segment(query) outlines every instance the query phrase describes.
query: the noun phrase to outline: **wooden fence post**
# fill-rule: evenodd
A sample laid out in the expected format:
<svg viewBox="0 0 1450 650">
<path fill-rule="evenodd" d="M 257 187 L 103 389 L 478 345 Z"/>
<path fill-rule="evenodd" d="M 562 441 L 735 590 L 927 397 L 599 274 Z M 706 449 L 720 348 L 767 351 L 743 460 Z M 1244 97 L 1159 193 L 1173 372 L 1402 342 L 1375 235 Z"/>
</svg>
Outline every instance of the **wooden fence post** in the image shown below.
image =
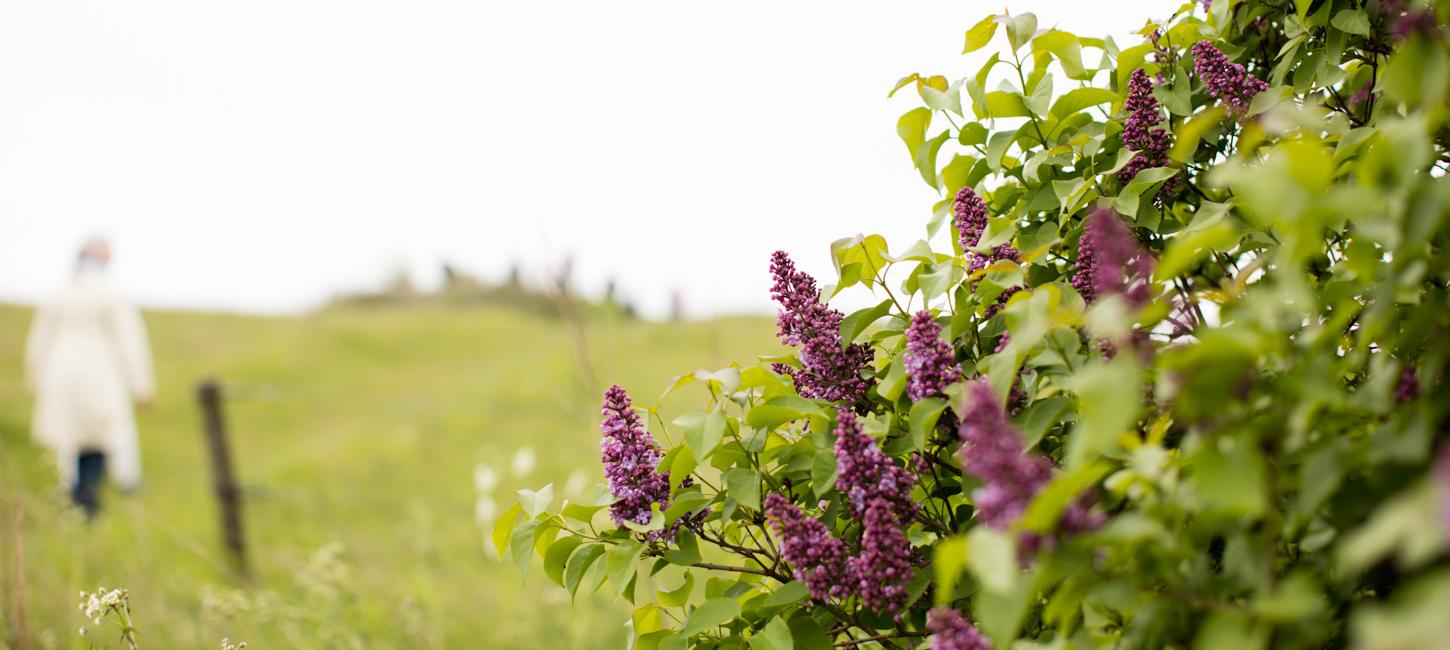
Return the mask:
<svg viewBox="0 0 1450 650">
<path fill-rule="evenodd" d="M 219 506 L 221 529 L 223 540 L 240 575 L 246 579 L 249 575 L 242 524 L 240 492 L 234 477 L 222 404 L 222 387 L 215 379 L 206 379 L 197 386 L 197 398 L 202 411 L 204 430 L 211 456 L 214 489 Z"/>
</svg>

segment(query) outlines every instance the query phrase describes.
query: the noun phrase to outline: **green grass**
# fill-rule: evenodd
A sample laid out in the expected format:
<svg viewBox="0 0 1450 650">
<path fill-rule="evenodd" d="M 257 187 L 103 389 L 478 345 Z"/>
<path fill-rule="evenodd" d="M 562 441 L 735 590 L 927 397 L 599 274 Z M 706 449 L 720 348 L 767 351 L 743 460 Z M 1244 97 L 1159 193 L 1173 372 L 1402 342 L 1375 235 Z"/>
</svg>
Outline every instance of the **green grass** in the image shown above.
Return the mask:
<svg viewBox="0 0 1450 650">
<path fill-rule="evenodd" d="M 16 637 L 15 540 L 23 539 L 27 647 L 116 647 L 113 628 L 78 636 L 77 591 L 102 585 L 128 587 L 144 648 L 215 648 L 223 636 L 261 648 L 327 648 L 538 647 L 540 638 L 559 648 L 622 648 L 627 610 L 600 597 L 581 595 L 575 605 L 534 566 L 524 581 L 513 567 L 495 561 L 475 516 L 474 465 L 482 461 L 501 469 L 495 499 L 506 508 L 517 488 L 564 484 L 569 474 L 582 470 L 588 494 L 602 478 L 597 464 L 597 405 L 602 386 L 586 386 L 567 324 L 502 307 L 334 309 L 289 319 L 176 312 L 147 313 L 161 394 L 151 409 L 139 412 L 146 486 L 136 497 L 107 492 L 104 513 L 88 526 L 64 502 L 49 458 L 29 441 L 29 398 L 22 386 L 21 357 L 29 309 L 0 307 L 0 648 Z M 715 368 L 776 350 L 771 322 L 761 318 L 734 318 L 676 326 L 597 318 L 589 323 L 586 342 L 598 381 L 627 386 L 640 404 L 651 404 L 674 375 L 700 368 Z M 246 586 L 232 577 L 221 549 L 209 465 L 192 392 L 198 379 L 214 374 L 229 386 L 228 410 L 234 458 L 246 494 L 244 514 L 256 582 Z M 537 451 L 537 468 L 527 477 L 510 474 L 508 458 L 522 445 Z M 25 517 L 18 536 L 12 519 L 18 505 Z"/>
</svg>

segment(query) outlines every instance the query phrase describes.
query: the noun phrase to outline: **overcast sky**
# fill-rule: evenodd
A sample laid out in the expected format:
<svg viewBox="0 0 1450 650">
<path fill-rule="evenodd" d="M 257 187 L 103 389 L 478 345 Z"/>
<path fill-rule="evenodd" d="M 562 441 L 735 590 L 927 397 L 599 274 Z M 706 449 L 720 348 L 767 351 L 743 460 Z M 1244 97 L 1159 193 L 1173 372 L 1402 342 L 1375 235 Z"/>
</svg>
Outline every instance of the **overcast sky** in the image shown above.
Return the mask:
<svg viewBox="0 0 1450 650">
<path fill-rule="evenodd" d="M 769 310 L 767 262 L 771 250 L 786 249 L 817 276 L 830 277 L 829 242 L 859 232 L 880 232 L 898 249 L 921 237 L 935 196 L 914 171 L 895 133 L 895 119 L 920 101 L 909 93 L 886 99 L 894 80 L 914 71 L 964 77 L 992 50 L 961 56 L 964 29 L 1003 6 L 997 2 L 489 2 L 302 0 L 234 2 L 9 0 L 0 4 L 0 301 L 31 301 L 65 282 L 76 246 L 88 233 L 106 233 L 116 247 L 115 279 L 144 305 L 274 312 L 304 310 L 343 290 L 372 287 L 400 267 L 424 287 L 436 283 L 442 261 L 496 280 L 516 261 L 534 275 L 572 254 L 581 287 L 597 293 L 610 277 L 649 314 L 663 314 L 675 289 L 693 314 Z M 1110 3 L 1008 0 L 1013 12 L 1034 11 L 1044 29 L 1055 25 L 1085 35 L 1114 35 L 1122 44 L 1148 17 L 1166 18 L 1178 3 L 1136 0 Z"/>
</svg>

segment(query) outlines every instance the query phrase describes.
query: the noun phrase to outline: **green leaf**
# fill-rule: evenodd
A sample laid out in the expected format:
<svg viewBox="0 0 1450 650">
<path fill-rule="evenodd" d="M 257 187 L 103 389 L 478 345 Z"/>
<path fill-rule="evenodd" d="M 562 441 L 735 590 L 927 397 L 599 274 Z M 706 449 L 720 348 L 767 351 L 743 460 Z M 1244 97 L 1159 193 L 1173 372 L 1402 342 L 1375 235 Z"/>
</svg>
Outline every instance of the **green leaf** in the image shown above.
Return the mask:
<svg viewBox="0 0 1450 650">
<path fill-rule="evenodd" d="M 913 404 L 910 411 L 909 435 L 911 442 L 911 449 L 915 451 L 925 449 L 930 435 L 934 431 L 941 414 L 948 404 L 943 400 L 938 398 L 925 398 Z"/>
<path fill-rule="evenodd" d="M 1024 443 L 1028 449 L 1034 447 L 1051 427 L 1059 422 L 1062 418 L 1071 408 L 1071 401 L 1068 397 L 1061 395 L 1055 395 L 1035 401 L 1023 412 L 1019 419 L 1019 425 L 1024 437 Z"/>
<path fill-rule="evenodd" d="M 1020 525 L 1027 530 L 1039 533 L 1051 532 L 1056 526 L 1064 510 L 1077 496 L 1098 482 L 1107 474 L 1109 466 L 1101 462 L 1092 462 L 1074 471 L 1057 476 L 1035 496 L 1020 521 Z"/>
<path fill-rule="evenodd" d="M 963 125 L 958 138 L 958 142 L 964 146 L 971 146 L 985 144 L 988 136 L 988 131 L 985 126 L 977 122 L 970 122 Z"/>
<path fill-rule="evenodd" d="M 530 519 L 534 518 L 547 509 L 553 500 L 553 484 L 551 483 L 536 491 L 521 489 L 517 491 L 519 502 Z"/>
<path fill-rule="evenodd" d="M 1107 89 L 1089 87 L 1074 89 L 1059 97 L 1052 105 L 1050 112 L 1052 116 L 1062 119 L 1091 106 L 1118 101 L 1122 96 Z"/>
<path fill-rule="evenodd" d="M 634 539 L 626 539 L 609 548 L 606 555 L 605 571 L 610 584 L 614 586 L 616 596 L 624 594 L 625 590 L 633 581 L 636 571 L 637 564 L 645 548 L 640 542 Z"/>
<path fill-rule="evenodd" d="M 1205 441 L 1189 462 L 1190 478 L 1200 498 L 1219 511 L 1253 520 L 1263 515 L 1265 509 L 1266 470 L 1262 454 L 1251 442 L 1231 437 L 1222 437 Z"/>
<path fill-rule="evenodd" d="M 993 91 L 985 94 L 985 104 L 980 108 L 985 109 L 980 117 L 993 118 L 1027 117 L 1033 114 L 1028 107 L 1025 99 L 1021 93 L 1004 91 Z"/>
<path fill-rule="evenodd" d="M 900 117 L 897 124 L 897 131 L 898 135 L 906 145 L 909 154 L 915 159 L 919 148 L 925 141 L 925 133 L 931 121 L 932 111 L 924 107 L 919 107 L 909 111 Z"/>
<path fill-rule="evenodd" d="M 601 544 L 587 544 L 580 549 L 569 559 L 564 575 L 564 586 L 573 598 L 584 576 L 588 570 L 599 557 L 605 553 L 605 547 Z"/>
<path fill-rule="evenodd" d="M 801 581 L 792 581 L 771 592 L 764 600 L 762 607 L 769 608 L 789 606 L 804 600 L 810 595 L 808 584 Z"/>
<path fill-rule="evenodd" d="M 763 629 L 749 639 L 750 650 L 793 650 L 794 646 L 791 631 L 786 621 L 779 617 L 775 617 L 770 620 Z"/>
<path fill-rule="evenodd" d="M 721 597 L 707 600 L 690 612 L 680 633 L 684 637 L 691 638 L 709 629 L 723 625 L 733 620 L 741 614 L 740 603 L 733 598 Z"/>
<path fill-rule="evenodd" d="M 1141 195 L 1179 172 L 1175 169 L 1170 167 L 1158 167 L 1143 170 L 1133 177 L 1133 180 L 1121 189 L 1115 201 L 1114 209 L 1121 214 L 1131 216 L 1137 214 Z"/>
<path fill-rule="evenodd" d="M 749 426 L 757 428 L 773 428 L 787 422 L 811 415 L 823 415 L 824 413 L 818 405 L 813 402 L 795 395 L 782 395 L 770 399 L 765 402 L 752 407 L 746 415 L 746 422 Z"/>
<path fill-rule="evenodd" d="M 608 506 L 608 504 L 598 505 L 588 505 L 576 503 L 566 503 L 561 510 L 561 514 L 565 517 L 581 523 L 590 523 L 597 512 Z"/>
<path fill-rule="evenodd" d="M 513 530 L 518 523 L 523 510 L 521 504 L 515 503 L 505 510 L 496 523 L 492 535 L 492 540 L 498 556 L 502 558 L 506 555 Z"/>
<path fill-rule="evenodd" d="M 996 16 L 988 16 L 966 31 L 963 54 L 973 52 L 985 46 L 991 39 L 997 30 L 998 22 Z"/>
<path fill-rule="evenodd" d="M 702 560 L 697 538 L 695 534 L 686 528 L 677 533 L 674 546 L 665 548 L 663 554 L 666 560 L 675 565 L 686 567 L 694 565 Z"/>
<path fill-rule="evenodd" d="M 829 650 L 833 647 L 832 640 L 828 637 L 820 624 L 803 611 L 792 616 L 789 621 L 789 626 L 793 637 L 794 647 L 798 650 Z"/>
<path fill-rule="evenodd" d="M 821 448 L 813 455 L 811 471 L 812 488 L 816 495 L 823 495 L 829 492 L 834 486 L 837 473 L 836 459 L 833 452 Z"/>
<path fill-rule="evenodd" d="M 935 597 L 936 604 L 943 605 L 953 601 L 956 583 L 966 565 L 968 554 L 966 537 L 951 537 L 938 542 L 933 550 L 933 565 L 936 584 Z"/>
<path fill-rule="evenodd" d="M 939 90 L 923 84 L 919 89 L 925 103 L 929 109 L 952 112 L 963 116 L 960 90 L 964 81 L 960 80 L 944 90 Z"/>
<path fill-rule="evenodd" d="M 1011 534 L 983 526 L 975 526 L 966 536 L 966 563 L 968 568 L 986 591 L 998 593 L 1008 593 L 1012 591 L 1018 579 L 1019 567 L 1016 557 L 1016 544 Z"/>
<path fill-rule="evenodd" d="M 882 317 L 889 313 L 892 301 L 888 299 L 873 307 L 862 309 L 854 312 L 842 319 L 840 327 L 841 340 L 843 347 L 855 342 L 863 331 Z"/>
<path fill-rule="evenodd" d="M 992 171 L 999 171 L 1002 166 L 1002 160 L 1007 149 L 1017 137 L 1018 129 L 994 132 L 990 137 L 986 150 L 986 163 Z"/>
<path fill-rule="evenodd" d="M 677 588 L 670 590 L 657 590 L 657 598 L 662 605 L 669 607 L 684 607 L 688 602 L 693 592 L 693 588 L 695 583 L 694 574 L 688 571 L 683 574 L 684 578 L 682 584 Z"/>
<path fill-rule="evenodd" d="M 568 559 L 584 541 L 582 538 L 567 536 L 553 543 L 545 554 L 544 563 L 544 568 L 546 575 L 551 581 L 560 586 L 565 586 L 564 579 L 564 573 Z"/>
<path fill-rule="evenodd" d="M 684 434 L 685 442 L 694 458 L 698 460 L 703 460 L 709 457 L 718 446 L 723 436 L 726 425 L 726 415 L 717 407 L 706 413 L 696 421 L 689 422 L 684 428 Z M 676 424 L 682 423 L 677 419 Z"/>
<path fill-rule="evenodd" d="M 1213 252 L 1230 248 L 1239 241 L 1238 231 L 1230 224 L 1222 221 L 1194 232 L 1181 234 L 1173 238 L 1155 270 L 1155 278 L 1160 281 L 1169 279 L 1194 266 Z"/>
<path fill-rule="evenodd" d="M 893 358 L 886 375 L 877 386 L 877 393 L 890 402 L 894 402 L 904 392 L 908 379 L 904 364 L 904 355 L 899 355 Z"/>
<path fill-rule="evenodd" d="M 914 160 L 922 179 L 935 189 L 940 189 L 936 166 L 936 159 L 940 149 L 950 136 L 949 130 L 944 130 L 936 136 L 918 146 Z"/>
<path fill-rule="evenodd" d="M 1014 16 L 1006 16 L 998 17 L 998 20 L 1005 22 L 1010 43 L 1014 51 L 1019 49 L 1029 41 L 1037 31 L 1037 19 L 1033 13 L 1027 12 Z"/>
<path fill-rule="evenodd" d="M 1084 68 L 1081 56 L 1081 44 L 1077 36 L 1068 32 L 1053 29 L 1045 32 L 1033 39 L 1032 48 L 1034 52 L 1050 52 L 1055 55 L 1064 72 L 1069 78 L 1077 80 L 1086 80 L 1091 79 L 1092 73 Z"/>
<path fill-rule="evenodd" d="M 1331 21 L 1333 26 L 1348 33 L 1363 36 L 1371 36 L 1370 23 L 1365 11 L 1358 9 L 1342 9 L 1334 15 Z"/>
<path fill-rule="evenodd" d="M 1136 423 L 1142 404 L 1141 372 L 1133 354 L 1119 354 L 1111 362 L 1093 364 L 1075 374 L 1068 384 L 1078 398 L 1079 423 L 1069 440 L 1066 467 L 1074 471 L 1098 455 L 1112 453 L 1117 447 L 1118 436 Z"/>
<path fill-rule="evenodd" d="M 1006 592 L 999 592 L 984 590 L 975 596 L 972 602 L 976 621 L 981 631 L 993 641 L 994 647 L 1005 648 L 1012 646 L 1012 641 L 1017 635 L 1036 594 L 1035 575 L 1030 574 L 1019 577 L 1014 583 L 1012 589 Z"/>
<path fill-rule="evenodd" d="M 725 484 L 726 492 L 741 504 L 754 510 L 760 510 L 760 475 L 750 468 L 737 467 L 725 472 L 722 478 Z"/>
<path fill-rule="evenodd" d="M 538 522 L 530 520 L 515 528 L 512 532 L 509 539 L 509 551 L 516 566 L 521 574 L 526 575 L 533 548 L 534 535 Z"/>
</svg>

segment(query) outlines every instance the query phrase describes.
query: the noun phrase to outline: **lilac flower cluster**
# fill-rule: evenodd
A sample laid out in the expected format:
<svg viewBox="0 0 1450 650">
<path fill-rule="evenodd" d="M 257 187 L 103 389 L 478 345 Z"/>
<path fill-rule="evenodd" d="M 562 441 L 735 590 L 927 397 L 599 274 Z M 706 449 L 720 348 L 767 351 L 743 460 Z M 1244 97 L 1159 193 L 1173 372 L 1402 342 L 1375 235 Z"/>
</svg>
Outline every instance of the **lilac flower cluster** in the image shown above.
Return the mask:
<svg viewBox="0 0 1450 650">
<path fill-rule="evenodd" d="M 765 498 L 764 511 L 781 545 L 781 555 L 793 569 L 795 578 L 806 583 L 813 597 L 820 602 L 849 596 L 851 582 L 848 578 L 847 549 L 845 543 L 832 535 L 824 523 L 805 514 L 801 509 L 779 494 L 771 493 Z"/>
<path fill-rule="evenodd" d="M 865 511 L 861 552 L 849 561 L 850 574 L 864 605 L 877 611 L 895 613 L 898 619 L 908 597 L 907 585 L 914 575 L 911 547 L 896 514 L 898 507 L 885 499 L 879 497 L 872 500 Z"/>
<path fill-rule="evenodd" d="M 1120 182 L 1127 183 L 1144 169 L 1168 165 L 1168 152 L 1172 143 L 1172 137 L 1168 130 L 1160 126 L 1163 120 L 1159 104 L 1152 92 L 1152 83 L 1143 69 L 1139 68 L 1133 72 L 1128 83 L 1128 91 L 1124 106 L 1126 113 L 1122 135 L 1123 144 L 1138 152 L 1117 175 Z M 1173 188 L 1166 182 L 1159 194 L 1170 193 L 1176 186 L 1176 182 L 1171 181 Z"/>
<path fill-rule="evenodd" d="M 991 650 L 991 645 L 985 637 L 971 622 L 967 620 L 954 608 L 936 607 L 928 613 L 927 628 L 932 634 L 930 641 L 930 650 Z"/>
<path fill-rule="evenodd" d="M 913 402 L 932 397 L 941 397 L 945 387 L 953 382 L 960 376 L 961 370 L 954 358 L 952 346 L 940 338 L 941 326 L 934 319 L 929 311 L 923 310 L 915 314 L 905 333 L 907 344 L 904 361 L 908 377 L 907 394 Z"/>
<path fill-rule="evenodd" d="M 610 513 L 616 524 L 623 525 L 627 521 L 642 525 L 649 523 L 652 515 L 651 504 L 659 504 L 663 510 L 668 501 L 670 490 L 668 474 L 657 472 L 656 467 L 662 456 L 654 440 L 644 429 L 626 391 L 617 384 L 606 390 L 602 407 L 603 420 L 600 426 L 603 436 L 601 440 L 602 460 L 609 487 L 616 500 L 611 506 Z"/>
<path fill-rule="evenodd" d="M 1227 104 L 1229 113 L 1236 116 L 1244 115 L 1255 95 L 1269 88 L 1267 83 L 1248 74 L 1243 65 L 1232 63 L 1224 53 L 1207 41 L 1200 41 L 1190 48 L 1195 58 L 1195 71 L 1211 96 Z"/>
<path fill-rule="evenodd" d="M 777 320 L 779 337 L 783 343 L 799 347 L 800 369 L 776 363 L 777 371 L 791 376 L 801 396 L 853 405 L 858 404 L 865 396 L 872 384 L 861 375 L 871 359 L 870 349 L 865 345 L 853 344 L 843 348 L 839 330 L 843 314 L 823 303 L 814 279 L 809 275 L 796 269 L 793 262 L 785 252 L 777 251 L 772 255 L 771 270 L 775 281 L 771 296 L 780 306 Z"/>
<path fill-rule="evenodd" d="M 1051 480 L 1052 464 L 1046 457 L 1025 453 L 1021 436 L 1006 419 L 985 379 L 979 379 L 968 386 L 970 406 L 962 418 L 960 433 L 963 443 L 960 453 L 964 469 L 985 483 L 972 494 L 981 522 L 1004 531 L 1023 513 L 1033 498 Z M 1073 534 L 1097 529 L 1105 521 L 1101 514 L 1092 511 L 1093 497 L 1088 493 L 1071 502 L 1057 523 L 1057 530 L 1064 534 Z M 1051 538 L 1026 533 L 1020 541 L 1027 551 L 1033 551 L 1053 542 Z"/>
<path fill-rule="evenodd" d="M 1100 208 L 1088 218 L 1080 238 L 1075 273 L 1070 283 L 1090 305 L 1100 297 L 1111 294 L 1122 294 L 1133 306 L 1141 307 L 1149 301 L 1153 259 L 1138 243 L 1136 237 L 1110 209 Z"/>
<path fill-rule="evenodd" d="M 986 204 L 980 196 L 970 187 L 963 187 L 958 192 L 953 201 L 953 223 L 957 231 L 960 245 L 964 252 L 977 245 L 986 228 L 988 221 Z"/>
<path fill-rule="evenodd" d="M 881 450 L 873 438 L 863 430 L 856 415 L 846 408 L 838 411 L 838 425 L 836 430 L 835 453 L 837 465 L 836 489 L 846 497 L 851 515 L 864 522 L 868 506 L 879 501 L 887 503 L 901 524 L 908 522 L 916 514 L 916 504 L 910 497 L 912 480 L 906 469 L 898 465 Z"/>
<path fill-rule="evenodd" d="M 985 483 L 972 494 L 980 520 L 996 529 L 1006 529 L 1024 510 L 1033 497 L 1051 478 L 1052 464 L 1046 457 L 1025 454 L 1021 437 L 1010 425 L 986 381 L 981 378 L 968 386 L 970 405 L 962 417 L 960 431 L 963 443 L 960 453 L 964 469 Z"/>
<path fill-rule="evenodd" d="M 1419 31 L 1429 35 L 1437 34 L 1440 28 L 1433 9 L 1428 7 L 1420 9 L 1412 9 L 1406 0 L 1380 0 L 1376 4 L 1379 10 L 1388 18 L 1392 18 L 1389 32 L 1399 38 L 1404 39 Z"/>
<path fill-rule="evenodd" d="M 1022 260 L 1019 250 L 1010 244 L 1002 244 L 993 248 L 989 254 L 985 255 L 970 253 L 968 263 L 968 273 L 973 273 L 981 270 L 1001 260 L 1010 260 L 1020 264 Z M 992 304 L 987 306 L 985 313 L 986 318 L 991 318 L 1004 306 L 1009 298 L 1022 288 L 1014 286 L 1005 288 L 997 297 L 996 301 Z M 973 281 L 971 286 L 973 291 L 977 290 L 977 282 Z"/>
</svg>

